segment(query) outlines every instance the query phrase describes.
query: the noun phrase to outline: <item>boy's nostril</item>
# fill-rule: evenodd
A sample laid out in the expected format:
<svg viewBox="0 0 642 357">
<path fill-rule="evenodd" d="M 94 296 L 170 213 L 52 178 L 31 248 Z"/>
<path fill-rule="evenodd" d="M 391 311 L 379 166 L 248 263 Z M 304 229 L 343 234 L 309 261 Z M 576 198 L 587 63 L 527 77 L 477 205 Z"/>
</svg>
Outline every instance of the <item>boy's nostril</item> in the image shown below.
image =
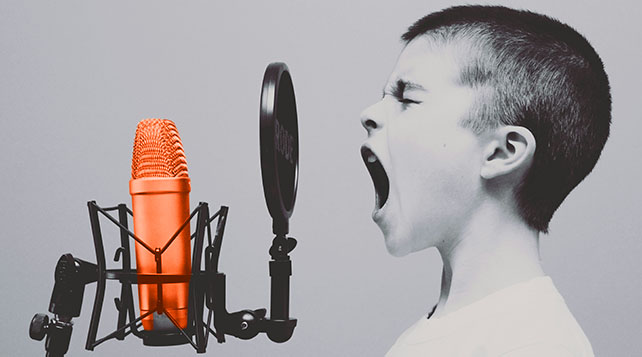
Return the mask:
<svg viewBox="0 0 642 357">
<path fill-rule="evenodd" d="M 376 129 L 377 127 L 377 125 L 375 121 L 370 119 L 366 119 L 368 120 L 365 120 L 364 125 L 366 129 Z"/>
</svg>

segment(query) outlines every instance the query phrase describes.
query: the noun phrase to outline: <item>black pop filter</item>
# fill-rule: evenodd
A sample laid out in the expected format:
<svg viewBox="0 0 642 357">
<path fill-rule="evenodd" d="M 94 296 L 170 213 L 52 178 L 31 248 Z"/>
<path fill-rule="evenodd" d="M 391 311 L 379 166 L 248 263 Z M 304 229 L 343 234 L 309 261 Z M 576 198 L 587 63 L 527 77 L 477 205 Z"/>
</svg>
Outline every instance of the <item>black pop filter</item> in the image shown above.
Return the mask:
<svg viewBox="0 0 642 357">
<path fill-rule="evenodd" d="M 293 211 L 297 192 L 299 146 L 296 104 L 292 80 L 286 63 L 275 62 L 268 65 L 265 72 L 262 85 L 260 108 L 260 145 L 262 178 L 265 198 L 268 209 L 273 221 L 273 233 L 277 235 L 286 235 L 289 229 L 288 224 Z"/>
</svg>

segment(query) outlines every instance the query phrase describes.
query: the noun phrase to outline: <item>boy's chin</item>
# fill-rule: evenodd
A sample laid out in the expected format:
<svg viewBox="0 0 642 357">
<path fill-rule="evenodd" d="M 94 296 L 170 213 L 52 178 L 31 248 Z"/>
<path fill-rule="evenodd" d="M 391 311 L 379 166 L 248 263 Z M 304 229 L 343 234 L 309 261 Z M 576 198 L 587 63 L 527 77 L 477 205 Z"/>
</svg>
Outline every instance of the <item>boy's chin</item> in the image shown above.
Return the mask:
<svg viewBox="0 0 642 357">
<path fill-rule="evenodd" d="M 402 257 L 415 252 L 421 251 L 434 246 L 434 245 L 429 242 L 424 240 L 428 233 L 419 235 L 412 230 L 404 229 L 408 225 L 400 225 L 392 229 L 382 230 L 387 250 L 392 256 L 398 257 Z"/>
<path fill-rule="evenodd" d="M 385 243 L 387 250 L 392 256 L 397 257 L 402 257 L 407 255 L 412 252 L 411 245 L 407 238 L 402 235 L 397 235 L 389 233 L 384 233 Z"/>
</svg>

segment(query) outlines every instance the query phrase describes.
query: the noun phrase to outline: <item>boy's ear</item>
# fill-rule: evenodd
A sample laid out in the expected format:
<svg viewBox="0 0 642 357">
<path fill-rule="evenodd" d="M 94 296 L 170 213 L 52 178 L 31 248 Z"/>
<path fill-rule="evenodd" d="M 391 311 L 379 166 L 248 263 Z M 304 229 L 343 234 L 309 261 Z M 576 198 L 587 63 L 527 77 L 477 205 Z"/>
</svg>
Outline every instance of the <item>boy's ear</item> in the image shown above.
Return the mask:
<svg viewBox="0 0 642 357">
<path fill-rule="evenodd" d="M 515 173 L 523 172 L 530 167 L 533 159 L 536 147 L 536 141 L 532 133 L 527 128 L 519 126 L 504 126 L 497 128 L 491 135 L 484 151 L 483 161 L 480 174 L 484 179 L 488 180 Z"/>
</svg>

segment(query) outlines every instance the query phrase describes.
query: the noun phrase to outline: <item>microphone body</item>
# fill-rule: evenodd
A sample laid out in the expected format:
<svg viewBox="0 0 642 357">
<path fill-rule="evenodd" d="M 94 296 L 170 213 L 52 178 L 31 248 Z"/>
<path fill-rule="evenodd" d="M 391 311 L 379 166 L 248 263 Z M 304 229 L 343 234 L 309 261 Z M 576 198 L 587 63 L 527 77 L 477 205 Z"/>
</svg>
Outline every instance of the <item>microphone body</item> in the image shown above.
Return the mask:
<svg viewBox="0 0 642 357">
<path fill-rule="evenodd" d="M 153 249 L 162 249 L 177 230 L 189 217 L 189 202 L 190 178 L 142 178 L 130 180 L 130 193 L 132 197 L 132 202 L 134 233 Z M 178 323 L 181 328 L 185 328 L 187 324 L 188 291 L 189 287 L 189 282 L 160 284 L 162 291 L 160 297 L 157 284 L 138 284 L 140 311 L 144 314 L 156 308 L 160 299 L 164 308 Z M 161 274 L 191 274 L 190 237 L 190 229 L 189 224 L 183 228 L 178 236 L 161 256 Z M 138 243 L 135 245 L 137 273 L 152 274 L 157 273 L 157 264 L 154 254 Z M 142 320 L 143 326 L 146 330 L 152 330 L 154 325 L 153 318 L 157 316 L 150 315 Z"/>
<path fill-rule="evenodd" d="M 138 124 L 134 146 L 132 165 L 132 178 L 128 184 L 132 198 L 134 233 L 153 250 L 160 252 L 189 217 L 190 213 L 189 204 L 190 180 L 187 174 L 187 166 L 180 139 L 174 123 L 165 119 L 145 119 Z M 145 317 L 142 321 L 144 330 L 171 330 L 175 328 L 171 320 L 159 314 L 168 313 L 182 329 L 187 326 L 188 310 L 189 282 L 169 283 L 143 283 L 139 282 L 138 287 L 140 311 L 142 315 L 154 310 L 158 312 Z M 187 275 L 191 274 L 190 227 L 188 222 L 175 239 L 160 256 L 160 263 L 157 259 L 159 254 L 154 254 L 137 242 L 135 246 L 137 272 L 141 281 L 141 274 Z"/>
</svg>

